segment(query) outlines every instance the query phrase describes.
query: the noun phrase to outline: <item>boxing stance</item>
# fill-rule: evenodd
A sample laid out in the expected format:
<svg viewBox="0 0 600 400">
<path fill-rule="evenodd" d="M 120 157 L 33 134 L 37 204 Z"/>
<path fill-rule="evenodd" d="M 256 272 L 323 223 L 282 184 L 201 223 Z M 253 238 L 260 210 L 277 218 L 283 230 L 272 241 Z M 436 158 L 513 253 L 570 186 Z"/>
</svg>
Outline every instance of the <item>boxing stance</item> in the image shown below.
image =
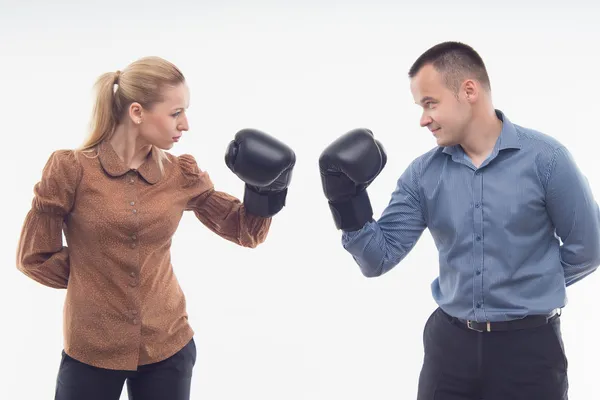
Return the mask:
<svg viewBox="0 0 600 400">
<path fill-rule="evenodd" d="M 379 219 L 375 220 L 367 189 L 386 165 L 386 150 L 368 129 L 355 129 L 339 137 L 324 150 L 319 160 L 323 190 L 329 204 L 336 227 L 342 231 L 342 243 L 367 277 L 381 276 L 399 264 L 413 248 L 426 228 L 430 230 L 439 254 L 439 275 L 431 284 L 432 295 L 439 306 L 430 316 L 424 327 L 424 359 L 418 385 L 418 400 L 482 399 L 491 400 L 567 400 L 567 360 L 560 329 L 560 311 L 566 303 L 566 288 L 591 274 L 600 263 L 600 213 L 589 186 L 567 149 L 555 139 L 535 130 L 517 125 L 492 105 L 490 84 L 483 61 L 472 48 L 461 43 L 448 42 L 432 47 L 419 57 L 409 71 L 414 101 L 423 108 L 420 125 L 429 129 L 437 141 L 437 146 L 413 160 L 399 178 L 391 199 Z M 415 326 L 407 320 L 407 328 Z M 409 293 L 403 295 L 410 303 Z"/>
<path fill-rule="evenodd" d="M 177 157 L 167 152 L 189 128 L 186 114 L 188 91 L 182 72 L 168 61 L 155 57 L 148 57 L 134 62 L 122 72 L 104 74 L 98 80 L 92 134 L 80 150 L 56 150 L 50 157 L 34 190 L 34 200 L 24 222 L 18 248 L 17 265 L 24 274 L 45 286 L 67 289 L 64 310 L 64 346 L 56 383 L 55 400 L 118 400 L 126 381 L 130 400 L 186 400 L 190 398 L 192 371 L 196 358 L 194 333 L 188 321 L 185 298 L 171 266 L 171 242 L 184 211 L 192 211 L 200 222 L 218 235 L 238 245 L 253 248 L 265 241 L 273 217 L 284 207 L 295 161 L 295 153 L 287 145 L 260 130 L 244 129 L 237 133 L 225 151 L 225 165 L 244 182 L 244 201 L 216 189 L 207 172 L 201 170 L 193 156 L 186 154 Z M 222 257 L 216 266 L 206 244 L 196 239 L 193 268 L 214 268 L 223 264 Z M 61 240 L 64 231 L 66 244 Z"/>
</svg>

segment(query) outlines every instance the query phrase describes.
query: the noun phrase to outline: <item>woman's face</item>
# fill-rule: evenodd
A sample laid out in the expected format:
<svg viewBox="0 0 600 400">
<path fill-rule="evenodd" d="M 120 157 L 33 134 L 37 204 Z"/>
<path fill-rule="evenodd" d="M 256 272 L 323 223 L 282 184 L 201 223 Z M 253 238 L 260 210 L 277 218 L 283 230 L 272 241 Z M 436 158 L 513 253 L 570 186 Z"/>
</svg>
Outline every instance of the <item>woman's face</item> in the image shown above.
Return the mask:
<svg viewBox="0 0 600 400">
<path fill-rule="evenodd" d="M 140 119 L 142 122 L 138 125 L 140 129 L 140 136 L 149 143 L 161 149 L 166 150 L 170 149 L 181 137 L 183 132 L 189 129 L 188 121 L 185 111 L 189 104 L 189 90 L 184 82 L 174 87 L 169 87 L 164 90 L 163 95 L 163 101 L 155 104 L 150 110 L 144 110 Z"/>
</svg>

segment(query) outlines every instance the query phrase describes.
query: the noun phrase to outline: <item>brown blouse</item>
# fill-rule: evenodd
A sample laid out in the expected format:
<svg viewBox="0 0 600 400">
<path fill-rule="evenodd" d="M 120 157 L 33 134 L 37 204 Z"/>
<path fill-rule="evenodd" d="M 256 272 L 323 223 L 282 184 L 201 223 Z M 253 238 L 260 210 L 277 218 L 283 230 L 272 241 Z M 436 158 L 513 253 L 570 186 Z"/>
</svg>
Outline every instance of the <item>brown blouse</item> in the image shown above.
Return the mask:
<svg viewBox="0 0 600 400">
<path fill-rule="evenodd" d="M 137 366 L 160 361 L 176 353 L 191 339 L 194 333 L 188 322 L 185 299 L 170 263 L 170 248 L 172 239 L 184 211 L 192 211 L 203 224 L 218 235 L 239 245 L 252 248 L 265 241 L 272 219 L 247 214 L 241 201 L 226 193 L 216 191 L 207 173 L 200 170 L 194 158 L 188 154 L 177 157 L 167 153 L 162 176 L 157 162 L 151 156 L 136 170 L 129 169 L 117 155 L 109 142 L 102 142 L 92 154 L 68 149 L 53 152 L 42 172 L 41 180 L 35 185 L 32 206 L 25 219 L 17 251 L 17 268 L 37 282 L 50 287 L 67 289 L 64 307 L 64 350 L 68 355 L 87 364 L 110 369 L 135 370 Z M 64 229 L 66 247 L 61 238 Z"/>
</svg>

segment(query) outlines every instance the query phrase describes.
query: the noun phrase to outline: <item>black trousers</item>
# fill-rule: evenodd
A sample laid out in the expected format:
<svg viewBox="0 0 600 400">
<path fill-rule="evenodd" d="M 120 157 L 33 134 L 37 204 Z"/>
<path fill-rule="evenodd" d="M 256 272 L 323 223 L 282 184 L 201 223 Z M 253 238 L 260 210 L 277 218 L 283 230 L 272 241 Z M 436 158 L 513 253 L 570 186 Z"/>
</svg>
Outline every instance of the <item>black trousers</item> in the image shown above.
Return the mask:
<svg viewBox="0 0 600 400">
<path fill-rule="evenodd" d="M 70 357 L 63 351 L 56 384 L 55 400 L 119 400 L 126 381 L 129 400 L 188 400 L 190 396 L 192 373 L 196 358 L 196 348 L 193 338 L 184 348 L 170 358 L 157 363 L 141 366 L 135 371 L 126 371 L 102 369 L 82 363 Z"/>
<path fill-rule="evenodd" d="M 423 335 L 424 359 L 418 383 L 418 400 L 568 400 L 567 358 L 565 354 L 560 327 L 560 316 L 555 317 L 548 324 L 538 327 L 509 331 L 487 332 L 477 332 L 461 326 L 439 308 L 431 314 L 425 326 Z"/>
</svg>

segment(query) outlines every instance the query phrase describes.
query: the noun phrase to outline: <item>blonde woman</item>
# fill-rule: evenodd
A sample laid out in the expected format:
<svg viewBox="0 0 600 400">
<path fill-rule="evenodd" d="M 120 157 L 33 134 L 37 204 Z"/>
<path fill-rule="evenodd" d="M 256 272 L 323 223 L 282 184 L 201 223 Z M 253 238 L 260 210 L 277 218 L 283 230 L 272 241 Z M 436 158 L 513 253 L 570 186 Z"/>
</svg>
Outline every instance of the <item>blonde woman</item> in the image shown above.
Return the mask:
<svg viewBox="0 0 600 400">
<path fill-rule="evenodd" d="M 170 399 L 189 400 L 192 372 L 196 357 L 193 331 L 188 322 L 185 299 L 170 263 L 170 244 L 184 211 L 192 211 L 203 224 L 218 235 L 241 246 L 253 248 L 265 241 L 272 219 L 284 206 L 296 156 L 288 146 L 259 130 L 245 129 L 237 133 L 226 150 L 225 164 L 246 184 L 243 201 L 215 189 L 209 175 L 201 170 L 191 155 L 173 156 L 167 152 L 189 128 L 186 113 L 189 92 L 184 76 L 174 64 L 157 57 L 147 57 L 134 62 L 121 72 L 106 73 L 99 77 L 90 137 L 80 150 L 56 150 L 52 153 L 34 190 L 32 206 L 25 219 L 18 247 L 17 262 L 19 270 L 35 281 L 52 288 L 67 289 L 64 310 L 64 348 L 57 378 L 55 399 L 118 400 L 126 382 L 130 400 Z M 61 240 L 64 231 L 66 244 Z"/>
</svg>

